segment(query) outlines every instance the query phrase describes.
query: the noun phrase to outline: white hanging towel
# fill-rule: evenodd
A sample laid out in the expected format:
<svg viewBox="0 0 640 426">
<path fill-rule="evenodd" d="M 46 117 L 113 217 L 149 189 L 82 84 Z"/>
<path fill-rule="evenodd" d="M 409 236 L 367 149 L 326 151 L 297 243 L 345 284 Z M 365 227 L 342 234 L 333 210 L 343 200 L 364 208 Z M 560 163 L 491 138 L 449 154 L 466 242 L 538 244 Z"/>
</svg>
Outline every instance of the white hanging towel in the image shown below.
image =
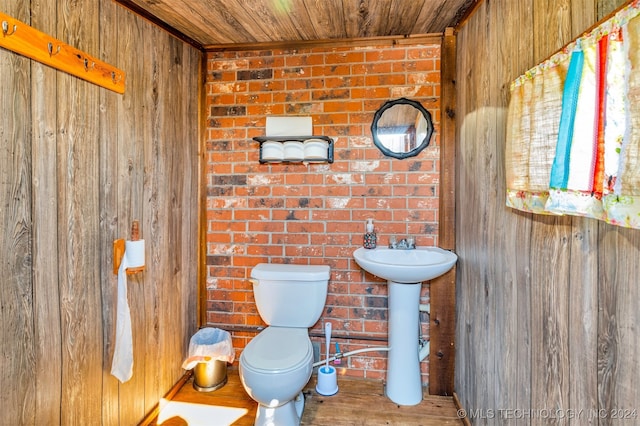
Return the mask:
<svg viewBox="0 0 640 426">
<path fill-rule="evenodd" d="M 133 344 L 132 337 L 131 318 L 127 295 L 127 278 L 126 269 L 128 266 L 127 256 L 125 251 L 118 272 L 117 316 L 116 323 L 116 337 L 114 353 L 112 363 L 111 374 L 117 378 L 122 383 L 126 382 L 132 377 L 133 371 Z"/>
</svg>

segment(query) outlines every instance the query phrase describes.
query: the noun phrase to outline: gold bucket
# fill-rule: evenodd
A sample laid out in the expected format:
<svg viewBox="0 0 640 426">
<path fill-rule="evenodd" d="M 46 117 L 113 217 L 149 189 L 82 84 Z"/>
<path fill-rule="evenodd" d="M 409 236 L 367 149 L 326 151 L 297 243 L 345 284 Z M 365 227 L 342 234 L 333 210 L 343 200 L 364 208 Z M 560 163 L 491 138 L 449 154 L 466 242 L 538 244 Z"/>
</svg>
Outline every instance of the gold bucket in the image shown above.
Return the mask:
<svg viewBox="0 0 640 426">
<path fill-rule="evenodd" d="M 197 391 L 204 392 L 208 392 L 216 390 L 224 386 L 227 382 L 227 362 L 219 360 L 211 361 L 211 357 L 205 357 L 205 362 L 201 362 L 197 363 L 193 370 L 194 372 L 193 386 Z"/>
</svg>

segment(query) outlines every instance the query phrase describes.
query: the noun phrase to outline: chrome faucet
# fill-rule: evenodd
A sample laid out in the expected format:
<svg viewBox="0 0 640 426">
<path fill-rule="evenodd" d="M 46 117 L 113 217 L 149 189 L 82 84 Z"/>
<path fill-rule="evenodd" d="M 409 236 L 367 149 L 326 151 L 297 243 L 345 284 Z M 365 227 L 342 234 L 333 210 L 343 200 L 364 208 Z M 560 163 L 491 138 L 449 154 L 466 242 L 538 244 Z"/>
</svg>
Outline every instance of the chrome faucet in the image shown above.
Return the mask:
<svg viewBox="0 0 640 426">
<path fill-rule="evenodd" d="M 409 250 L 416 248 L 415 242 L 415 238 L 411 237 L 404 238 L 399 241 L 398 242 L 395 236 L 390 236 L 388 246 L 390 249 L 405 250 Z"/>
</svg>

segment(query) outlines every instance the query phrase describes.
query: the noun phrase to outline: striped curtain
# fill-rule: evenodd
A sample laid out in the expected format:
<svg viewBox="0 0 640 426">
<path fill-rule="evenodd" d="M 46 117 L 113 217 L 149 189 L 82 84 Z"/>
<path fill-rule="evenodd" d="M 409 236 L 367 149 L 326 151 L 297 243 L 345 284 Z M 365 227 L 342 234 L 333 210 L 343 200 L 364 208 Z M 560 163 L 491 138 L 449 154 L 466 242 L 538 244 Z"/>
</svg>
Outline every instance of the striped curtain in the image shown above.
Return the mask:
<svg viewBox="0 0 640 426">
<path fill-rule="evenodd" d="M 616 225 L 640 229 L 640 0 L 636 0 L 621 10 L 614 16 L 511 83 L 511 96 L 507 119 L 507 135 L 505 159 L 507 192 L 506 203 L 511 208 L 538 214 L 575 215 L 594 218 Z"/>
</svg>

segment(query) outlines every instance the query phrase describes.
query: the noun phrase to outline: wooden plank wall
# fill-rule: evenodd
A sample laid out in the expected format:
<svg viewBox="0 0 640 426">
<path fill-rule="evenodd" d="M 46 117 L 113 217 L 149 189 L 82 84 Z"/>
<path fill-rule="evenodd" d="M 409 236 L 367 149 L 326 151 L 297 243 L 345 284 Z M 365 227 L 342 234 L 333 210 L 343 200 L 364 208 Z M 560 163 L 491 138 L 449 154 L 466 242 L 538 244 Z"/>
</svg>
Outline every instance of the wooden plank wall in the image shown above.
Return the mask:
<svg viewBox="0 0 640 426">
<path fill-rule="evenodd" d="M 455 389 L 475 424 L 547 424 L 543 409 L 560 410 L 553 424 L 619 424 L 610 417 L 622 413 L 633 417 L 623 424 L 637 424 L 640 413 L 637 354 L 640 350 L 640 316 L 638 308 L 640 265 L 640 231 L 611 226 L 594 220 L 575 217 L 550 217 L 521 213 L 505 207 L 504 147 L 510 81 L 543 60 L 621 5 L 625 1 L 597 0 L 483 0 L 470 19 L 459 28 L 457 43 L 457 107 L 458 145 L 457 149 L 456 236 L 458 254 L 456 360 Z M 569 418 L 570 409 L 581 417 Z"/>
<path fill-rule="evenodd" d="M 1 279 L 0 292 L 0 408 L 3 425 L 35 424 L 129 425 L 138 423 L 182 375 L 181 363 L 187 352 L 189 338 L 196 331 L 198 226 L 200 147 L 198 130 L 201 53 L 108 0 L 0 0 L 1 11 L 126 71 L 126 94 L 120 95 L 0 49 L 0 225 Z M 142 236 L 146 241 L 146 272 L 129 277 L 129 302 L 132 314 L 134 345 L 134 371 L 132 380 L 122 385 L 110 373 L 115 334 L 117 280 L 112 271 L 112 240 L 128 237 L 132 220 L 140 219 Z"/>
<path fill-rule="evenodd" d="M 438 218 L 438 247 L 455 252 L 455 170 L 456 130 L 455 126 L 456 92 L 455 82 L 456 76 L 456 37 L 452 28 L 447 28 L 443 36 L 441 51 L 441 99 L 440 176 Z M 430 282 L 430 291 L 431 309 L 429 317 L 430 337 L 429 368 L 429 393 L 433 395 L 451 395 L 454 389 L 456 314 L 456 285 L 456 267 L 454 266 L 450 271 Z"/>
</svg>

